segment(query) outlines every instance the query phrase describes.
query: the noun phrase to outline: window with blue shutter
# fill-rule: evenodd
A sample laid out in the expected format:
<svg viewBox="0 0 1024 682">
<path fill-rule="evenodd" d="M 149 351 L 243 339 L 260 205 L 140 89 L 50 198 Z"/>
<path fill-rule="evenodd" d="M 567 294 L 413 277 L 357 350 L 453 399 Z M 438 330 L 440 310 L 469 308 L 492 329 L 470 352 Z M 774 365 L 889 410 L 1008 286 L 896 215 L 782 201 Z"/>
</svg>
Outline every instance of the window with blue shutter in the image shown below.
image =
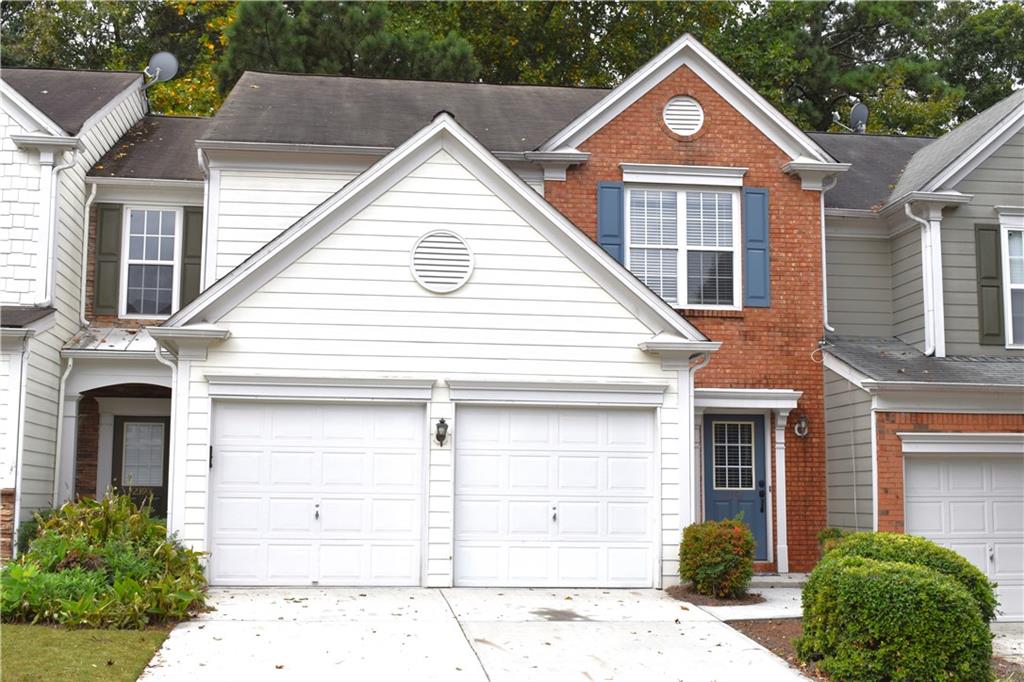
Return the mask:
<svg viewBox="0 0 1024 682">
<path fill-rule="evenodd" d="M 624 188 L 623 183 L 609 182 L 603 182 L 598 184 L 598 214 L 597 237 L 598 244 L 608 253 L 621 263 L 624 263 Z"/>
<path fill-rule="evenodd" d="M 764 188 L 744 188 L 743 193 L 743 240 L 744 270 L 744 305 L 748 307 L 770 307 L 770 269 L 768 191 Z"/>
</svg>

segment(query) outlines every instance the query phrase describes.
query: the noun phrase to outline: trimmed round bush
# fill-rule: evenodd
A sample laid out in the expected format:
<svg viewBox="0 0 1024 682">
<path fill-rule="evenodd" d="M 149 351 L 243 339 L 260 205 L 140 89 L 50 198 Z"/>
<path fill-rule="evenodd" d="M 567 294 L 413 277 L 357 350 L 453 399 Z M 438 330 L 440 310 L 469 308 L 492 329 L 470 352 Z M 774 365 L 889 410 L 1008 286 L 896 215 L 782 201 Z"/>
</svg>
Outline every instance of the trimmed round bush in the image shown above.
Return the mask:
<svg viewBox="0 0 1024 682">
<path fill-rule="evenodd" d="M 109 494 L 102 501 L 84 500 L 67 504 L 39 524 L 38 534 L 19 558 L 3 567 L 0 577 L 0 618 L 4 622 L 54 623 L 64 625 L 121 628 L 142 628 L 152 623 L 184 619 L 205 608 L 206 582 L 200 560 L 201 554 L 186 548 L 168 535 L 164 523 L 151 517 L 148 505 L 137 506 L 128 495 Z"/>
<path fill-rule="evenodd" d="M 856 556 L 883 561 L 895 561 L 928 567 L 957 580 L 975 600 L 983 617 L 988 621 L 994 617 L 997 603 L 993 585 L 981 571 L 960 554 L 921 537 L 896 533 L 874 532 L 861 532 L 847 535 L 826 546 L 826 557 L 833 558 Z"/>
<path fill-rule="evenodd" d="M 991 637 L 987 623 L 970 594 L 957 580 L 926 567 L 898 562 L 879 561 L 855 556 L 834 557 L 830 555 L 813 570 L 803 592 L 803 636 L 796 641 L 797 654 L 803 661 L 817 661 L 818 668 L 836 681 L 878 682 L 889 681 L 942 680 L 975 681 L 990 680 Z"/>
<path fill-rule="evenodd" d="M 688 526 L 684 531 L 680 551 L 680 577 L 691 584 L 693 589 L 700 594 L 723 598 L 735 598 L 743 596 L 746 592 L 753 574 L 755 541 L 748 525 L 738 518 L 719 521 L 708 521 Z"/>
</svg>

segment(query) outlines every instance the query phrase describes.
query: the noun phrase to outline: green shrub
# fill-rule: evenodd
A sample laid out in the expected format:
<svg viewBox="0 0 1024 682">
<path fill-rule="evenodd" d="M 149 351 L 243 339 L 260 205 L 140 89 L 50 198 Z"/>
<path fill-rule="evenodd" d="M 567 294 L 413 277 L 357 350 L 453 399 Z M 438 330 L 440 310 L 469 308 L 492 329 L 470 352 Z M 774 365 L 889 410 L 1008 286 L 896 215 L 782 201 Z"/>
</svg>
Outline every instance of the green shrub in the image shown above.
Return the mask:
<svg viewBox="0 0 1024 682">
<path fill-rule="evenodd" d="M 755 542 L 749 527 L 739 517 L 720 521 L 708 521 L 688 526 L 685 530 L 680 548 L 680 578 L 690 583 L 695 591 L 704 595 L 727 598 L 736 598 L 745 594 L 753 574 L 753 565 Z"/>
<path fill-rule="evenodd" d="M 43 509 L 35 512 L 32 518 L 23 522 L 19 526 L 17 536 L 17 551 L 19 555 L 27 552 L 31 543 L 38 536 L 39 528 L 42 523 L 56 512 L 56 510 L 50 509 Z"/>
<path fill-rule="evenodd" d="M 804 661 L 817 661 L 819 669 L 837 682 L 848 680 L 860 682 L 884 681 L 945 680 L 981 681 L 990 679 L 991 637 L 987 623 L 970 595 L 959 582 L 930 568 L 905 563 L 882 561 L 853 556 L 834 557 L 830 555 L 813 570 L 803 592 L 803 636 L 796 641 L 797 654 Z"/>
<path fill-rule="evenodd" d="M 852 532 L 841 528 L 831 527 L 827 527 L 818 532 L 817 536 L 820 548 L 823 554 Z"/>
<path fill-rule="evenodd" d="M 827 548 L 827 557 L 857 556 L 883 561 L 896 561 L 928 567 L 955 579 L 963 585 L 976 602 L 982 615 L 987 621 L 993 619 L 997 602 L 994 590 L 995 585 L 989 582 L 985 574 L 957 552 L 920 537 L 896 533 L 880 533 L 862 532 L 847 535 L 842 540 Z"/>
<path fill-rule="evenodd" d="M 198 553 L 183 547 L 167 534 L 164 524 L 151 517 L 148 505 L 138 506 L 127 496 L 109 494 L 102 501 L 84 500 L 66 505 L 39 525 L 38 535 L 18 559 L 4 567 L 0 576 L 0 616 L 4 622 L 41 622 L 98 627 L 141 628 L 151 623 L 185 618 L 205 608 L 206 584 Z"/>
</svg>

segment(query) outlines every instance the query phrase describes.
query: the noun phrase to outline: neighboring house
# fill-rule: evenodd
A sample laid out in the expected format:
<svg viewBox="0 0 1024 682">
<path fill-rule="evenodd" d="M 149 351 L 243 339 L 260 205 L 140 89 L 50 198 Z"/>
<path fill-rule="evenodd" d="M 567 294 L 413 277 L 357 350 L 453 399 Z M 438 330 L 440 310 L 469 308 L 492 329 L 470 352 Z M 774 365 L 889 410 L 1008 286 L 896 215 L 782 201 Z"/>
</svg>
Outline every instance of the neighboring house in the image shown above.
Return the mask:
<svg viewBox="0 0 1024 682">
<path fill-rule="evenodd" d="M 60 436 L 58 394 L 62 373 L 61 348 L 80 329 L 81 274 L 83 258 L 85 175 L 97 159 L 144 113 L 146 106 L 140 74 L 4 68 L 0 74 L 0 146 L 0 359 L 4 383 L 0 402 L 0 556 L 10 556 L 13 527 L 39 509 L 50 507 L 54 498 L 54 456 Z"/>
<path fill-rule="evenodd" d="M 62 442 L 59 500 L 131 484 L 150 493 L 180 539 L 210 553 L 209 577 L 214 584 L 346 584 L 660 586 L 677 578 L 679 532 L 690 522 L 742 513 L 756 535 L 760 570 L 808 570 L 817 559 L 817 532 L 826 522 L 822 369 L 815 360 L 823 319 L 821 271 L 821 183 L 845 169 L 688 35 L 612 90 L 446 83 L 246 73 L 211 121 L 146 117 L 93 168 L 87 310 L 89 325 L 66 346 L 65 419 L 77 435 Z"/>
<path fill-rule="evenodd" d="M 1024 91 L 1019 91 L 939 139 L 811 134 L 825 150 L 853 167 L 826 196 L 828 320 L 832 327 L 824 347 L 829 524 L 843 528 L 917 533 L 958 550 L 998 583 L 1003 617 L 1024 619 Z"/>
</svg>

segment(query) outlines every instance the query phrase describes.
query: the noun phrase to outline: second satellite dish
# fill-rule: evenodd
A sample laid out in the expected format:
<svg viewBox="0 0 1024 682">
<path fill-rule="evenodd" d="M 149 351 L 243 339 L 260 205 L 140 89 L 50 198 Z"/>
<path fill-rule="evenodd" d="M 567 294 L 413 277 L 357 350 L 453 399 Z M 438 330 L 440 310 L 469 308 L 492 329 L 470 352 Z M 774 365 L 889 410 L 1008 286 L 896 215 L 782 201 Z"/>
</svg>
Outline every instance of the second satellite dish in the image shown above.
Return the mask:
<svg viewBox="0 0 1024 682">
<path fill-rule="evenodd" d="M 857 133 L 864 133 L 866 130 L 866 125 L 869 113 L 868 107 L 859 101 L 851 110 L 850 115 L 850 128 Z"/>
<path fill-rule="evenodd" d="M 148 77 L 153 79 L 150 83 L 170 81 L 176 75 L 179 65 L 177 58 L 169 52 L 161 51 L 152 56 L 144 72 Z"/>
</svg>

